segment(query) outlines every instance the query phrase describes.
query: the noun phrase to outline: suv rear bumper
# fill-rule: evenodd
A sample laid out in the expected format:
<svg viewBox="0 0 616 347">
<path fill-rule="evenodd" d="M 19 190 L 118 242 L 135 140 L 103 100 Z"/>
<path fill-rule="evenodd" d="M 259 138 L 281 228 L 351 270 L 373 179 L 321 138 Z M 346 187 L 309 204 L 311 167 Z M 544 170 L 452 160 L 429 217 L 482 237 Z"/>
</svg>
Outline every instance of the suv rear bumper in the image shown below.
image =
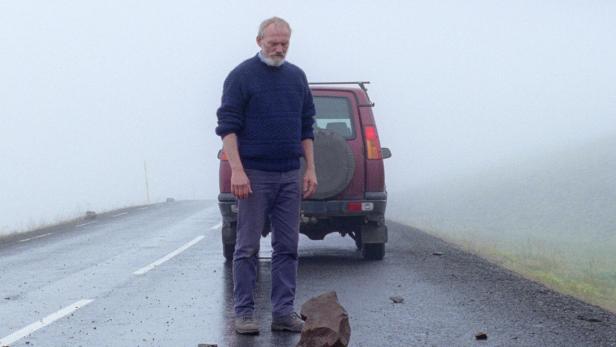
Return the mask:
<svg viewBox="0 0 616 347">
<path fill-rule="evenodd" d="M 328 200 L 324 201 L 316 200 L 303 200 L 301 205 L 302 215 L 306 217 L 352 217 L 367 216 L 369 220 L 372 217 L 380 217 L 384 216 L 386 208 L 386 193 L 372 193 L 366 194 L 368 198 L 378 198 L 376 199 L 350 200 Z M 218 197 L 220 211 L 224 219 L 228 221 L 235 221 L 237 217 L 237 206 L 235 197 L 229 193 L 220 193 Z M 354 210 L 350 204 L 369 207 L 369 210 Z"/>
<path fill-rule="evenodd" d="M 302 214 L 307 217 L 336 217 L 371 216 L 382 216 L 385 214 L 386 204 L 386 200 L 331 200 L 325 201 L 307 200 L 302 202 Z M 349 204 L 358 204 L 362 205 L 367 204 L 371 208 L 368 210 L 360 210 L 356 211 L 351 208 Z"/>
<path fill-rule="evenodd" d="M 386 243 L 388 239 L 388 234 L 384 218 L 387 193 L 367 193 L 366 197 L 381 198 L 377 200 L 330 200 L 326 201 L 310 200 L 302 200 L 302 221 L 300 231 L 312 239 L 322 239 L 331 231 L 353 230 L 359 233 L 362 244 L 379 243 Z M 235 243 L 236 234 L 234 225 L 237 220 L 237 205 L 235 197 L 229 193 L 221 193 L 218 197 L 221 214 L 223 218 L 222 235 L 224 244 L 231 244 Z M 369 211 L 349 211 L 349 203 L 357 204 L 370 203 L 373 208 Z"/>
</svg>

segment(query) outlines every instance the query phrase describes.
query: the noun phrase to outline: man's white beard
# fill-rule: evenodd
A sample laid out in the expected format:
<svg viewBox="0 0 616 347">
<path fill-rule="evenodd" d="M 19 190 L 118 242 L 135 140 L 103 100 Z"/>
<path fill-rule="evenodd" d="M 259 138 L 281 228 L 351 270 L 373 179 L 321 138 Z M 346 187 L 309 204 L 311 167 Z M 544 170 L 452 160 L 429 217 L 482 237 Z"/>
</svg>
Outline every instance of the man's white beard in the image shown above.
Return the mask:
<svg viewBox="0 0 616 347">
<path fill-rule="evenodd" d="M 283 58 L 275 60 L 271 58 L 263 56 L 263 61 L 269 66 L 278 67 L 282 65 L 285 61 L 285 59 Z"/>
</svg>

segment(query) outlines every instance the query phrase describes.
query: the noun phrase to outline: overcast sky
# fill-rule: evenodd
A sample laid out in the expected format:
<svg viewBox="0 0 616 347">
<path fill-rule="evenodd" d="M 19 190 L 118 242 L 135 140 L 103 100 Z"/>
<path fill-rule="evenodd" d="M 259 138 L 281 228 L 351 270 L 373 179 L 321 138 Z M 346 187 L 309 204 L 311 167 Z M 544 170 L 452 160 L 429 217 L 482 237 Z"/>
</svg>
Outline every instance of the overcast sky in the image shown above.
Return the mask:
<svg viewBox="0 0 616 347">
<path fill-rule="evenodd" d="M 305 2 L 269 1 L 52 1 L 14 1 L 0 1 L 0 188 L 0 233 L 80 215 L 87 209 L 101 210 L 145 202 L 144 161 L 147 165 L 152 202 L 166 198 L 216 198 L 218 186 L 216 153 L 221 141 L 213 134 L 222 83 L 229 70 L 258 51 L 254 38 L 260 21 L 275 14 L 289 20 L 294 32 L 288 59 L 303 68 L 311 81 L 369 80 L 382 144 L 391 148 L 394 156 L 386 162 L 389 191 L 429 184 L 458 174 L 479 171 L 514 157 L 534 155 L 616 133 L 616 47 L 616 3 L 609 1 L 316 1 Z"/>
</svg>

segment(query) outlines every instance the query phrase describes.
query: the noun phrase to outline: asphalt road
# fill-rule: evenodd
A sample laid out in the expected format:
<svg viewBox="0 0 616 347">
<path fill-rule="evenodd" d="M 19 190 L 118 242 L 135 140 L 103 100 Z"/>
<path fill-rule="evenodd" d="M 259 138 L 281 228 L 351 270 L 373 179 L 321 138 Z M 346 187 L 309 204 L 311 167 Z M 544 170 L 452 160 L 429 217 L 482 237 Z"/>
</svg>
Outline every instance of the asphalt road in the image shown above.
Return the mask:
<svg viewBox="0 0 616 347">
<path fill-rule="evenodd" d="M 299 335 L 269 332 L 270 251 L 268 239 L 262 240 L 259 281 L 256 296 L 262 330 L 259 336 L 237 336 L 233 331 L 231 267 L 223 261 L 219 232 L 220 220 L 215 202 L 185 201 L 127 209 L 102 215 L 93 220 L 72 223 L 0 241 L 0 345 L 21 346 L 197 346 L 200 342 L 223 346 L 295 346 Z M 616 346 L 616 316 L 598 308 L 559 294 L 457 249 L 416 229 L 390 222 L 390 239 L 384 261 L 370 262 L 361 260 L 352 240 L 331 234 L 324 242 L 301 238 L 297 309 L 309 298 L 330 290 L 337 291 L 340 302 L 349 312 L 352 331 L 351 346 Z M 487 332 L 488 340 L 475 341 L 477 332 Z M 402 296 L 405 302 L 394 305 L 390 296 Z"/>
</svg>

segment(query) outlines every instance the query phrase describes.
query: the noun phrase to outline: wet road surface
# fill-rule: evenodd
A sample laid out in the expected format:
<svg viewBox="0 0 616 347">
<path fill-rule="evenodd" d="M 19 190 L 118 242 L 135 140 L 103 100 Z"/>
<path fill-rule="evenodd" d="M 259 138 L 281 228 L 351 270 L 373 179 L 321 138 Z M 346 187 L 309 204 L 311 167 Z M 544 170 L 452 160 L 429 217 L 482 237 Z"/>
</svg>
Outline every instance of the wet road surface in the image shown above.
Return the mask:
<svg viewBox="0 0 616 347">
<path fill-rule="evenodd" d="M 223 346 L 295 346 L 299 335 L 269 332 L 270 251 L 269 238 L 262 240 L 260 268 L 256 299 L 262 334 L 255 336 L 237 336 L 233 331 L 231 268 L 222 257 L 219 231 L 220 219 L 215 202 L 184 201 L 116 211 L 86 222 L 77 222 L 3 240 L 0 247 L 0 345 L 21 346 L 197 346 L 200 342 Z M 554 292 L 457 249 L 416 229 L 390 222 L 390 239 L 384 261 L 370 262 L 362 260 L 351 239 L 330 234 L 325 241 L 311 241 L 302 236 L 300 243 L 300 262 L 296 309 L 309 298 L 330 290 L 337 291 L 340 302 L 350 312 L 351 346 L 616 346 L 616 316 L 600 309 Z M 474 335 L 480 331 L 488 334 L 487 341 L 476 341 Z M 400 304 L 391 303 L 390 296 L 401 296 L 405 301 Z"/>
</svg>

